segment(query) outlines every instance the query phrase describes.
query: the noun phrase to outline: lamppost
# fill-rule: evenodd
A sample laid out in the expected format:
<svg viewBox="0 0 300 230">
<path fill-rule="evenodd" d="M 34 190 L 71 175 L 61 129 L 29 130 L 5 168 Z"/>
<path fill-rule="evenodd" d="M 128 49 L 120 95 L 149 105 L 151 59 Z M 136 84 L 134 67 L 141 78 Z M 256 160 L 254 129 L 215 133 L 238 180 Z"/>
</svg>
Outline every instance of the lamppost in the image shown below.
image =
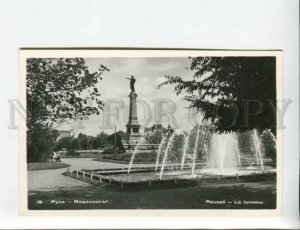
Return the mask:
<svg viewBox="0 0 300 230">
<path fill-rule="evenodd" d="M 114 126 L 115 130 L 114 141 L 114 148 L 115 146 L 114 151 L 115 149 L 114 153 L 116 154 L 116 125 Z"/>
</svg>

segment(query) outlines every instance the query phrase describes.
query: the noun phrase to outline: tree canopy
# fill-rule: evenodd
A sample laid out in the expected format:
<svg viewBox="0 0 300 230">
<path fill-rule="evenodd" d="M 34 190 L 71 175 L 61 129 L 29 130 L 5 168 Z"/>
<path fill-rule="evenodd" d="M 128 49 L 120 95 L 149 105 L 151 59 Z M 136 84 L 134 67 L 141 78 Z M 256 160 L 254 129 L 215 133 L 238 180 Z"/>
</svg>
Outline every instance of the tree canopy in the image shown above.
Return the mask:
<svg viewBox="0 0 300 230">
<path fill-rule="evenodd" d="M 26 65 L 26 89 L 27 111 L 27 161 L 42 161 L 48 158 L 55 147 L 54 143 L 56 142 L 57 134 L 53 128 L 53 123 L 67 122 L 78 119 L 85 119 L 94 114 L 99 114 L 104 105 L 100 98 L 101 95 L 96 87 L 96 83 L 102 79 L 102 74 L 110 69 L 100 64 L 97 72 L 91 72 L 86 64 L 84 58 L 28 58 Z M 71 144 L 74 149 L 79 147 L 79 140 L 74 140 Z M 81 142 L 87 145 L 88 143 L 85 137 L 81 137 L 85 140 Z"/>
<path fill-rule="evenodd" d="M 27 116 L 29 124 L 37 121 L 42 122 L 49 122 L 66 121 L 74 119 L 84 119 L 93 114 L 99 114 L 99 111 L 103 109 L 103 103 L 99 98 L 100 94 L 95 86 L 98 81 L 102 80 L 102 76 L 105 71 L 109 71 L 110 70 L 106 67 L 100 64 L 98 72 L 90 72 L 83 58 L 60 58 L 56 59 L 46 58 L 31 58 L 27 60 L 27 89 L 26 93 L 27 99 Z M 90 101 L 97 102 L 93 104 L 88 102 Z"/>
<path fill-rule="evenodd" d="M 193 72 L 193 78 L 190 80 L 184 80 L 179 76 L 165 76 L 165 81 L 158 86 L 158 88 L 170 84 L 175 86 L 176 95 L 183 94 L 185 100 L 189 102 L 191 108 L 195 108 L 204 115 L 204 119 L 211 120 L 215 125 L 217 131 L 236 130 L 234 131 L 257 128 L 260 129 L 270 128 L 273 132 L 276 128 L 276 115 L 274 112 L 274 106 L 276 109 L 276 61 L 275 57 L 195 57 L 191 59 L 191 65 L 187 69 Z"/>
</svg>

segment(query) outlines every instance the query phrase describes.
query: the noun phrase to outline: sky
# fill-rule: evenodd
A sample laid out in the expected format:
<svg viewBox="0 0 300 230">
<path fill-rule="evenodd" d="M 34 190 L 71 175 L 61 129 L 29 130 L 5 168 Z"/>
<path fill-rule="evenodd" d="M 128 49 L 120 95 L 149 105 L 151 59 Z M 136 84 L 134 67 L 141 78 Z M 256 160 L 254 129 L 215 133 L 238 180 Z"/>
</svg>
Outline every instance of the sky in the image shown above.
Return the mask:
<svg viewBox="0 0 300 230">
<path fill-rule="evenodd" d="M 193 73 L 185 68 L 190 66 L 191 60 L 186 57 L 175 58 L 161 57 L 149 57 L 145 58 L 85 58 L 86 64 L 91 72 L 98 71 L 100 64 L 104 65 L 111 70 L 108 72 L 104 72 L 102 80 L 98 82 L 96 86 L 99 90 L 101 94 L 100 99 L 105 102 L 105 107 L 103 112 L 99 116 L 93 115 L 88 119 L 79 124 L 75 124 L 75 127 L 82 127 L 78 132 L 94 136 L 103 131 L 110 133 L 114 132 L 114 125 L 119 130 L 125 131 L 128 117 L 130 86 L 128 78 L 132 75 L 136 78 L 135 90 L 138 95 L 137 101 L 138 119 L 142 126 L 140 131 L 143 132 L 144 127 L 149 127 L 155 124 L 159 123 L 166 127 L 169 124 L 176 129 L 184 130 L 186 131 L 192 128 L 194 120 L 189 119 L 189 110 L 187 109 L 188 103 L 184 101 L 182 95 L 177 96 L 172 85 L 167 85 L 157 90 L 157 86 L 164 81 L 164 75 L 180 76 L 185 80 L 192 79 Z M 74 128 L 74 125 L 68 126 L 64 125 L 60 129 Z M 168 115 L 159 115 L 161 114 L 170 114 Z M 170 112 L 172 106 L 172 112 Z"/>
</svg>

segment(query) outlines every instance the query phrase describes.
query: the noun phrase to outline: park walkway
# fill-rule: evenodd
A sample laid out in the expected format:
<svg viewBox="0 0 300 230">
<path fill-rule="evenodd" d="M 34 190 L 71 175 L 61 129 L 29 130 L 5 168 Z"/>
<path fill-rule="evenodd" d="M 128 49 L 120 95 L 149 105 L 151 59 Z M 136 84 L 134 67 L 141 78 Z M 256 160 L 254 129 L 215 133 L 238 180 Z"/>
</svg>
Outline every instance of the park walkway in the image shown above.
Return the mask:
<svg viewBox="0 0 300 230">
<path fill-rule="evenodd" d="M 51 191 L 55 190 L 73 188 L 79 186 L 90 186 L 90 184 L 79 180 L 72 179 L 61 174 L 67 169 L 63 168 L 61 169 L 40 170 L 32 171 L 28 171 L 28 191 Z M 96 169 L 117 168 L 124 168 L 128 167 L 128 164 L 123 164 L 107 162 L 95 161 L 91 158 L 62 158 L 62 162 L 69 164 L 71 169 L 77 170 L 84 169 Z M 139 164 L 138 166 L 143 166 L 143 164 Z"/>
</svg>

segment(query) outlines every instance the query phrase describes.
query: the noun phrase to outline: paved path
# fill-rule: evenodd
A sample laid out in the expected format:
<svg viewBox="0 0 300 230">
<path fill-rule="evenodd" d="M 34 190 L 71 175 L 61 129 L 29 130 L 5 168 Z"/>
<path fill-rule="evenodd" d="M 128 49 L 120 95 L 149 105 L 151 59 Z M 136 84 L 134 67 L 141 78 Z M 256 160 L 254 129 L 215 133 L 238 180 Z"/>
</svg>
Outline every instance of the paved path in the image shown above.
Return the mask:
<svg viewBox="0 0 300 230">
<path fill-rule="evenodd" d="M 65 168 L 62 169 L 40 170 L 32 171 L 28 171 L 28 191 L 49 191 L 63 189 L 73 188 L 77 186 L 88 186 L 91 184 L 78 180 L 68 177 L 61 174 L 67 169 Z M 116 163 L 95 161 L 91 158 L 62 158 L 62 162 L 69 164 L 71 169 L 77 170 L 84 169 L 96 169 L 117 168 L 125 168 L 129 166 L 126 164 L 122 164 Z M 135 166 L 146 166 L 142 164 L 139 164 Z"/>
<path fill-rule="evenodd" d="M 107 162 L 95 161 L 94 162 L 93 158 L 64 158 L 61 160 L 65 163 L 69 164 L 71 169 L 77 170 L 78 169 L 97 169 L 114 168 L 118 168 L 122 167 L 126 168 L 127 166 L 127 164 L 123 164 Z"/>
</svg>

